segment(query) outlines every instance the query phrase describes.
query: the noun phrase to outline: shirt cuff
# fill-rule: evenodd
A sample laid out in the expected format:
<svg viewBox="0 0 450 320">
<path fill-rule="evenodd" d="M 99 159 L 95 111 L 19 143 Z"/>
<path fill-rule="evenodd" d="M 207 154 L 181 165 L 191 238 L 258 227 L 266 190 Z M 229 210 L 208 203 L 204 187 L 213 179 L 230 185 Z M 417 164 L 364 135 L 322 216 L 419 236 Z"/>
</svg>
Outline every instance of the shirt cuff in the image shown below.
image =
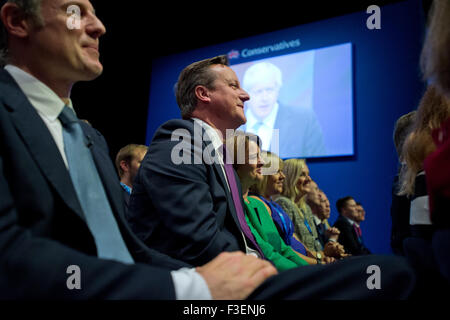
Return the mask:
<svg viewBox="0 0 450 320">
<path fill-rule="evenodd" d="M 207 284 L 203 277 L 195 271 L 195 268 L 182 268 L 175 271 L 171 271 L 171 275 L 174 283 L 176 298 L 178 300 L 212 300 L 211 294 Z"/>
</svg>

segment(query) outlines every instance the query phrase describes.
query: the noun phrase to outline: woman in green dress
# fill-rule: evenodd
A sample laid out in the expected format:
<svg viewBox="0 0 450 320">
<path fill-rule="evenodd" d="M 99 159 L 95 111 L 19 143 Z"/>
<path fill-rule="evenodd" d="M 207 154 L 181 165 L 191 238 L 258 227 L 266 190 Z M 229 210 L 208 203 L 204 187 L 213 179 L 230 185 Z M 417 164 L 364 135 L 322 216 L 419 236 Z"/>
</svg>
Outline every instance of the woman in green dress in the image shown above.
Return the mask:
<svg viewBox="0 0 450 320">
<path fill-rule="evenodd" d="M 289 246 L 285 244 L 283 240 L 280 236 L 272 218 L 270 209 L 265 203 L 256 197 L 249 196 L 249 188 L 257 182 L 262 179 L 262 167 L 264 163 L 261 158 L 260 151 L 258 144 L 259 138 L 251 134 L 241 132 L 237 132 L 233 138 L 234 142 L 233 164 L 241 182 L 246 220 L 258 244 L 266 259 L 272 262 L 279 271 L 285 270 L 309 264 L 304 259 Z"/>
</svg>

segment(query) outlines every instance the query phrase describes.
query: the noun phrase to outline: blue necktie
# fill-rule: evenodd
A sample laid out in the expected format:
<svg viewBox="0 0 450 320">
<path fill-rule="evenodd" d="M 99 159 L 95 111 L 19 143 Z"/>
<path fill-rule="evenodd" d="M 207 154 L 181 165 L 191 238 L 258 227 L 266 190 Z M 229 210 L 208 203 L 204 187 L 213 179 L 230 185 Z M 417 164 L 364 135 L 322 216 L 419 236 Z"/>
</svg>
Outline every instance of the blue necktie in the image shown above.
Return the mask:
<svg viewBox="0 0 450 320">
<path fill-rule="evenodd" d="M 130 264 L 134 262 L 123 240 L 102 183 L 91 154 L 85 140 L 85 136 L 75 114 L 69 107 L 65 106 L 59 116 L 59 118 L 63 126 L 63 134 L 64 148 L 68 163 L 69 168 L 69 172 L 90 231 L 94 237 L 97 248 L 98 257 L 107 259 L 111 259 Z"/>
</svg>

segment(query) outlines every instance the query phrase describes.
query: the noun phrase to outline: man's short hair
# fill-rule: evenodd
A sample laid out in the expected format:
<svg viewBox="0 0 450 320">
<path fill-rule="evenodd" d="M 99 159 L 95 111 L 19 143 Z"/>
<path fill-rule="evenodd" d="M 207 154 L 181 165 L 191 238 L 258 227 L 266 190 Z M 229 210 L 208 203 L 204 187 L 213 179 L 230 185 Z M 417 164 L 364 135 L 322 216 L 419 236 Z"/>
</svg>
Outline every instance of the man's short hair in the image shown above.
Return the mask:
<svg viewBox="0 0 450 320">
<path fill-rule="evenodd" d="M 398 157 L 401 161 L 401 156 L 404 142 L 408 134 L 411 130 L 416 114 L 415 110 L 401 116 L 396 122 L 394 128 L 393 137 L 394 143 Z"/>
<path fill-rule="evenodd" d="M 186 67 L 180 74 L 177 82 L 175 86 L 175 94 L 178 105 L 181 111 L 181 115 L 183 119 L 189 119 L 197 104 L 197 99 L 195 93 L 195 88 L 200 85 L 204 86 L 209 89 L 213 89 L 213 83 L 216 79 L 216 74 L 210 71 L 210 67 L 214 65 L 220 65 L 229 66 L 229 61 L 227 55 L 222 55 L 216 57 L 207 59 L 193 63 Z"/>
<path fill-rule="evenodd" d="M 341 198 L 337 200 L 336 205 L 336 207 L 340 215 L 342 213 L 342 209 L 345 207 L 346 207 L 348 201 L 354 199 L 352 196 L 348 196 Z"/>
<path fill-rule="evenodd" d="M 29 18 L 38 26 L 42 26 L 43 24 L 42 18 L 40 10 L 42 0 L 0 0 L 0 10 L 4 4 L 8 2 L 15 3 L 18 7 L 22 9 L 24 15 Z M 2 67 L 8 63 L 9 56 L 8 55 L 8 49 L 7 32 L 5 27 L 0 20 L 0 67 Z"/>
<path fill-rule="evenodd" d="M 137 150 L 141 150 L 146 152 L 148 149 L 148 147 L 144 145 L 134 144 L 129 144 L 120 149 L 116 157 L 115 162 L 116 168 L 121 179 L 124 173 L 120 165 L 121 161 L 125 161 L 128 163 L 132 162 L 131 161 L 136 155 Z"/>
</svg>

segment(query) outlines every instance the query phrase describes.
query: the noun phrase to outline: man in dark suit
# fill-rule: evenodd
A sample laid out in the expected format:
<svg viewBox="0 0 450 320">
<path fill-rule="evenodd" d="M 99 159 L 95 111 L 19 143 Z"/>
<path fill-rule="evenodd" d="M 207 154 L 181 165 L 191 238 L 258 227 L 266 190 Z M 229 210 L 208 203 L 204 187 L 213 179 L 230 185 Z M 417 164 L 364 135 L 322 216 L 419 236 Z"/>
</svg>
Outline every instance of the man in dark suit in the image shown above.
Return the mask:
<svg viewBox="0 0 450 320">
<path fill-rule="evenodd" d="M 356 221 L 359 217 L 359 214 L 355 200 L 352 197 L 348 196 L 338 200 L 336 204 L 337 209 L 339 213 L 339 216 L 334 225 L 340 232 L 339 238 L 339 242 L 343 245 L 346 252 L 353 255 L 366 255 L 371 253 L 369 249 L 364 246 L 361 230 L 359 226 Z"/>
<path fill-rule="evenodd" d="M 235 73 L 228 65 L 227 56 L 220 56 L 192 63 L 181 72 L 176 87 L 176 95 L 183 119 L 170 120 L 159 127 L 155 134 L 138 172 L 130 200 L 129 222 L 138 237 L 150 247 L 191 264 L 205 263 L 225 251 L 241 250 L 249 256 L 264 258 L 245 230 L 245 219 L 242 212 L 242 191 L 235 172 L 222 158 L 224 138 L 232 136 L 234 130 L 246 121 L 243 108 L 244 102 L 249 99 L 247 92 L 242 89 Z M 278 274 L 265 281 L 250 297 L 260 299 L 361 299 L 377 297 L 405 297 L 411 288 L 410 277 L 410 269 L 400 257 L 369 256 L 365 257 L 353 257 L 328 265 L 316 265 L 292 269 Z M 383 293 L 377 290 L 368 290 L 366 272 L 369 265 L 378 265 L 383 271 Z M 226 151 L 235 150 L 227 142 Z"/>
<path fill-rule="evenodd" d="M 7 65 L 0 73 L 0 299 L 92 299 L 183 299 L 206 298 L 239 299 L 247 297 L 256 287 L 276 271 L 269 263 L 240 253 L 225 254 L 200 267 L 187 269 L 190 265 L 148 248 L 132 233 L 124 217 L 123 195 L 103 137 L 87 123 L 77 120 L 69 96 L 75 82 L 92 80 L 102 73 L 103 68 L 99 60 L 98 43 L 105 30 L 89 0 L 16 1 L 1 1 L 1 31 L 4 36 L 0 49 Z M 82 15 L 69 16 L 67 12 L 69 5 L 75 5 Z"/>
<path fill-rule="evenodd" d="M 326 152 L 323 140 L 322 129 L 312 108 L 304 107 L 294 107 L 285 105 L 279 102 L 278 98 L 282 83 L 282 73 L 280 69 L 272 63 L 266 62 L 261 62 L 253 65 L 247 69 L 243 77 L 243 87 L 250 95 L 251 99 L 246 104 L 246 111 L 247 123 L 241 128 L 245 131 L 251 132 L 261 137 L 263 150 L 269 150 L 280 155 L 281 158 L 302 158 L 323 156 Z M 278 140 L 275 133 L 273 129 L 278 129 Z"/>
</svg>

